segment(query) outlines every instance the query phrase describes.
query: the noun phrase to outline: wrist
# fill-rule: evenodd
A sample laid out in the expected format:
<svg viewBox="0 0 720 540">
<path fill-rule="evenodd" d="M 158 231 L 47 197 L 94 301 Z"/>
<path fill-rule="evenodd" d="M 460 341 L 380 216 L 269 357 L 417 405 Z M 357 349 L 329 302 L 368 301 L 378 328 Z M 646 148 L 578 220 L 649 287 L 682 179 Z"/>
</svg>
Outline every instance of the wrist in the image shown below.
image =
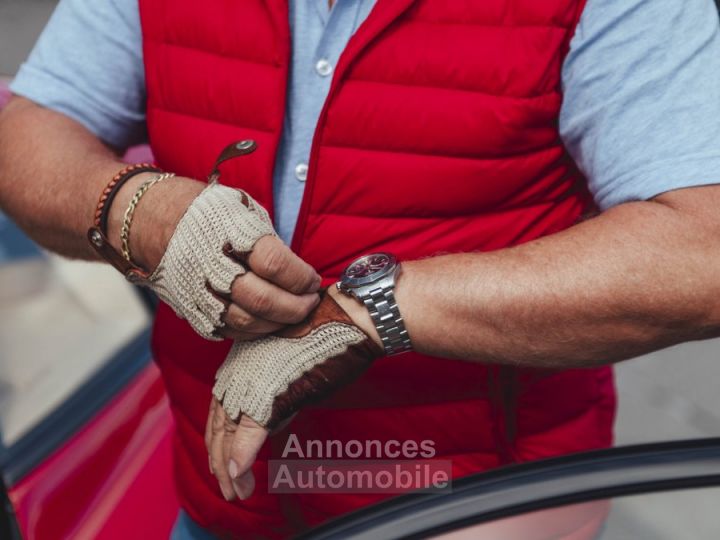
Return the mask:
<svg viewBox="0 0 720 540">
<path fill-rule="evenodd" d="M 328 288 L 328 293 L 348 315 L 357 326 L 363 331 L 382 349 L 383 344 L 365 305 L 355 298 L 342 293 L 333 285 Z"/>
<path fill-rule="evenodd" d="M 182 177 L 173 177 L 171 181 L 158 183 L 145 194 L 135 210 L 129 243 L 134 262 L 152 273 L 161 259 L 177 225 L 190 204 L 205 187 L 205 183 Z M 116 249 L 120 249 L 120 232 L 124 215 L 133 196 L 140 185 L 158 175 L 155 173 L 142 173 L 129 180 L 118 193 L 108 215 L 108 239 Z"/>
<path fill-rule="evenodd" d="M 144 172 L 134 176 L 122 185 L 111 204 L 107 216 L 107 236 L 110 243 L 119 253 L 121 246 L 120 232 L 122 225 L 124 214 L 128 206 L 133 195 L 142 184 L 156 175 L 156 173 L 150 172 Z"/>
</svg>

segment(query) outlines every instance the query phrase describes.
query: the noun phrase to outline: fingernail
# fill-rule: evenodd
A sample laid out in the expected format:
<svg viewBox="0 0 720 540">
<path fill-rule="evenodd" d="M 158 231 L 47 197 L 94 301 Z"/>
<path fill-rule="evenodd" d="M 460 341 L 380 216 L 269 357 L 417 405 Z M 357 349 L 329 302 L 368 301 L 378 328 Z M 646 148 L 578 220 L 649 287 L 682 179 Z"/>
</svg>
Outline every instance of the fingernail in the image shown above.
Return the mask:
<svg viewBox="0 0 720 540">
<path fill-rule="evenodd" d="M 237 463 L 232 459 L 230 459 L 229 462 L 228 466 L 228 470 L 230 477 L 234 479 L 238 477 L 239 469 Z"/>
<path fill-rule="evenodd" d="M 240 500 L 245 500 L 250 497 L 254 490 L 255 485 L 255 481 L 254 476 L 250 471 L 244 475 L 233 482 L 233 487 L 236 494 Z"/>
<path fill-rule="evenodd" d="M 230 493 L 226 492 L 225 488 L 221 485 L 220 484 L 220 488 L 224 498 L 225 498 L 226 501 L 228 501 L 232 500 L 235 494 L 234 491 Z"/>
<path fill-rule="evenodd" d="M 245 500 L 247 499 L 249 495 L 247 495 L 244 491 L 242 487 L 238 486 L 239 485 L 236 483 L 233 485 L 235 493 L 240 500 Z"/>
</svg>

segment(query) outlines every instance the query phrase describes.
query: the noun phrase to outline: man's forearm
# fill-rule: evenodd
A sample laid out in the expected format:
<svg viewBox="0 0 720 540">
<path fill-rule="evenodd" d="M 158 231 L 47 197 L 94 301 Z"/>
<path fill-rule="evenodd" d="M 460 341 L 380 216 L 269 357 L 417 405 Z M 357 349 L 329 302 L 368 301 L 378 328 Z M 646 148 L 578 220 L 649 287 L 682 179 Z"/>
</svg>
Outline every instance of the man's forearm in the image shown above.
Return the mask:
<svg viewBox="0 0 720 540">
<path fill-rule="evenodd" d="M 435 356 L 540 367 L 579 367 L 614 362 L 681 342 L 720 335 L 720 216 L 720 197 L 718 187 L 685 189 L 658 197 L 656 201 L 624 204 L 558 234 L 513 248 L 487 253 L 456 254 L 406 262 L 395 292 L 415 349 Z M 339 301 L 366 330 L 373 330 L 363 306 L 343 298 Z"/>
<path fill-rule="evenodd" d="M 717 187 L 683 190 L 660 197 L 657 201 L 625 204 L 561 233 L 519 247 L 486 254 L 451 255 L 408 263 L 396 294 L 416 349 L 436 355 L 522 365 L 564 367 L 593 365 L 621 360 L 683 341 L 720 335 L 720 227 L 718 191 Z"/>
<path fill-rule="evenodd" d="M 96 207 L 101 193 L 110 179 L 126 165 L 111 149 L 79 123 L 64 115 L 37 105 L 23 98 L 14 98 L 0 116 L 0 206 L 36 241 L 48 249 L 73 258 L 98 259 L 86 238 L 87 230 L 92 226 Z M 185 209 L 204 187 L 203 183 L 187 178 L 176 177 L 172 182 L 163 182 L 148 192 L 133 220 L 133 229 L 141 233 L 132 236 L 130 244 L 137 263 L 151 269 L 162 255 L 166 244 Z M 124 212 L 136 189 L 153 174 L 144 172 L 133 177 L 120 188 L 108 212 L 108 238 L 116 249 L 120 248 L 120 230 Z"/>
<path fill-rule="evenodd" d="M 43 246 L 67 256 L 81 258 L 95 258 L 95 253 L 85 239 L 86 232 L 93 220 L 93 213 L 100 193 L 111 177 L 124 166 L 116 154 L 80 124 L 63 115 L 39 106 L 23 98 L 14 98 L 0 115 L 0 206 L 24 229 Z"/>
</svg>

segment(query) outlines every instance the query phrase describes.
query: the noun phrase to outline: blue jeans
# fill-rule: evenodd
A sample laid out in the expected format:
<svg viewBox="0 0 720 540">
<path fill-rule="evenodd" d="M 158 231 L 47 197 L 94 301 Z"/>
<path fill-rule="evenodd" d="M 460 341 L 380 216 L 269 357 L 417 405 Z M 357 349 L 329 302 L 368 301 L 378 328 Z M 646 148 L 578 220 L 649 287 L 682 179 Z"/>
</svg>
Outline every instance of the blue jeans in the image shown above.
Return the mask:
<svg viewBox="0 0 720 540">
<path fill-rule="evenodd" d="M 184 510 L 180 509 L 179 513 L 170 535 L 170 540 L 217 540 L 217 538 L 208 531 L 196 523 Z"/>
</svg>

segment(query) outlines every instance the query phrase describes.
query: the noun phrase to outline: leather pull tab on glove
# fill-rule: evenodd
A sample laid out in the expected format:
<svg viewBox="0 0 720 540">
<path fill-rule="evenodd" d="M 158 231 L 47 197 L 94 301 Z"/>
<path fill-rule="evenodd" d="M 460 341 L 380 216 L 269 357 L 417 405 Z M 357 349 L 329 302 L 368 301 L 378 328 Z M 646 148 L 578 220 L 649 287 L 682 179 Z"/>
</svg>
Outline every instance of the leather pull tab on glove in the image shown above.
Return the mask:
<svg viewBox="0 0 720 540">
<path fill-rule="evenodd" d="M 320 401 L 334 391 L 358 378 L 376 358 L 383 356 L 384 352 L 366 333 L 356 326 L 346 313 L 324 289 L 321 302 L 305 321 L 259 340 L 248 342 L 237 341 L 217 373 L 213 392 L 231 419 L 237 420 L 241 414 L 247 415 L 259 424 L 272 430 L 304 406 Z"/>
</svg>

